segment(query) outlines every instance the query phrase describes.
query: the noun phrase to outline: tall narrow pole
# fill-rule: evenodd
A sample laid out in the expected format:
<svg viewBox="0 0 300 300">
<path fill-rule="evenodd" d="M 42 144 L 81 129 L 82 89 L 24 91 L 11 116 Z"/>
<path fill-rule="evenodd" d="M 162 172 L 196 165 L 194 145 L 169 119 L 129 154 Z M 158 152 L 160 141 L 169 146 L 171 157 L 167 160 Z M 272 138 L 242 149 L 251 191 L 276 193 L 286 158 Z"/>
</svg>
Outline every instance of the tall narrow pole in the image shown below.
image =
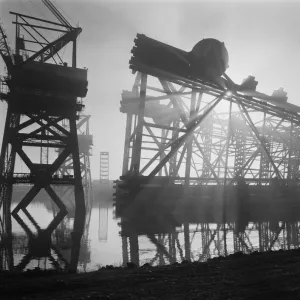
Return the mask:
<svg viewBox="0 0 300 300">
<path fill-rule="evenodd" d="M 77 42 L 76 37 L 73 41 L 73 48 L 72 63 L 72 67 L 75 68 L 76 68 L 77 62 Z"/>
<path fill-rule="evenodd" d="M 224 239 L 224 243 L 225 257 L 227 254 L 227 246 L 226 227 L 226 223 L 227 215 L 226 217 L 227 203 L 226 189 L 227 181 L 228 165 L 229 145 L 231 133 L 231 126 L 232 106 L 232 99 L 230 99 L 229 116 L 228 123 L 226 147 L 225 167 L 224 176 L 223 195 L 223 203 L 222 207 L 223 217 L 223 229 Z"/>
<path fill-rule="evenodd" d="M 224 190 L 227 183 L 228 164 L 229 146 L 231 131 L 231 125 L 232 107 L 232 99 L 230 99 L 230 103 L 229 114 L 227 135 L 226 148 L 225 166 L 224 177 Z"/>
<path fill-rule="evenodd" d="M 292 142 L 293 136 L 293 122 L 291 122 L 290 133 L 289 138 L 290 138 L 289 142 L 288 153 L 288 162 L 287 175 L 287 180 L 294 179 L 293 169 L 292 164 L 292 150 L 293 146 Z"/>
<path fill-rule="evenodd" d="M 183 190 L 187 191 L 190 183 L 190 170 L 193 147 L 193 139 L 194 133 L 187 138 L 187 150 L 186 159 L 185 180 L 185 189 Z M 191 250 L 189 231 L 189 223 L 185 221 L 184 226 L 184 234 L 185 254 L 185 258 L 186 260 L 190 260 Z M 196 92 L 194 89 L 192 92 L 191 98 L 190 111 L 190 115 L 189 122 L 191 122 L 195 114 L 196 102 Z"/>
<path fill-rule="evenodd" d="M 187 149 L 186 160 L 185 179 L 185 187 L 187 187 L 189 185 L 190 181 L 190 177 L 191 161 L 193 149 L 193 141 L 194 133 L 188 137 L 187 140 Z M 196 91 L 193 89 L 191 97 L 190 111 L 190 115 L 189 122 L 193 122 L 192 121 L 195 114 L 196 102 Z"/>
</svg>

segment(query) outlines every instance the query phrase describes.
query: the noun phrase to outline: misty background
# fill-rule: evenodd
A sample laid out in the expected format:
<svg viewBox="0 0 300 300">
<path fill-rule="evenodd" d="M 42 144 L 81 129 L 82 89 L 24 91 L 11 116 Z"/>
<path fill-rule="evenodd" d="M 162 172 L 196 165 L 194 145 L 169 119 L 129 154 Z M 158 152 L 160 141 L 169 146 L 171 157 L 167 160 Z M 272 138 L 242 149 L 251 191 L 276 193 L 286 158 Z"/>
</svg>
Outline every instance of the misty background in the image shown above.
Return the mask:
<svg viewBox="0 0 300 300">
<path fill-rule="evenodd" d="M 84 100 L 86 107 L 84 114 L 91 114 L 90 128 L 94 138 L 93 154 L 91 161 L 93 179 L 98 179 L 100 170 L 100 151 L 108 151 L 110 156 L 110 179 L 117 179 L 121 174 L 125 128 L 125 115 L 119 112 L 122 89 L 131 89 L 135 77 L 129 68 L 130 52 L 134 44 L 134 38 L 138 32 L 189 52 L 200 39 L 211 37 L 223 41 L 229 52 L 229 68 L 226 73 L 238 84 L 249 75 L 254 75 L 258 83 L 257 90 L 270 94 L 281 86 L 288 94 L 288 101 L 299 106 L 298 92 L 300 81 L 300 21 L 299 17 L 300 1 L 154 1 L 76 0 L 51 0 L 71 24 L 81 26 L 83 30 L 78 41 L 78 56 L 77 67 L 88 67 L 89 92 Z M 14 19 L 9 10 L 55 21 L 54 17 L 39 0 L 0 0 L 0 19 L 7 33 L 10 46 L 14 47 L 14 25 L 11 23 Z M 0 102 L 0 145 L 4 128 L 6 104 Z M 68 49 L 62 52 L 64 61 L 71 61 Z M 0 59 L 0 74 L 4 75 L 4 63 Z"/>
</svg>

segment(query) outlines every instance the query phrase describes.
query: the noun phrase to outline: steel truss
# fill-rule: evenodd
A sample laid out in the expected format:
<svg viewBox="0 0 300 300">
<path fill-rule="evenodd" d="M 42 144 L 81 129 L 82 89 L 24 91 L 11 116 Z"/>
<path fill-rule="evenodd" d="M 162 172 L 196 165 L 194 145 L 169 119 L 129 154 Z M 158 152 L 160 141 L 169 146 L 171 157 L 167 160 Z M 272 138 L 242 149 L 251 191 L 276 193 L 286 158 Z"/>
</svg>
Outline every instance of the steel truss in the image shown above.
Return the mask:
<svg viewBox="0 0 300 300">
<path fill-rule="evenodd" d="M 80 115 L 79 119 L 76 124 L 77 130 L 79 149 L 79 155 L 81 174 L 85 198 L 85 203 L 87 212 L 87 216 L 93 202 L 93 192 L 90 161 L 90 156 L 92 155 L 93 137 L 90 133 L 89 125 L 90 115 Z M 55 175 L 62 178 L 72 178 L 73 174 L 73 163 L 72 156 L 69 156 L 59 168 Z M 64 186 L 62 187 L 56 188 L 60 196 L 70 207 L 75 207 L 72 200 L 74 197 L 74 190 L 73 186 Z M 63 127 L 68 129 L 68 125 L 64 124 Z M 69 211 L 69 216 L 72 216 L 72 211 Z M 60 152 L 60 148 L 56 151 Z"/>
<path fill-rule="evenodd" d="M 168 80 L 158 71 L 157 77 L 138 72 L 132 91 L 123 91 L 120 111 L 127 114 L 125 144 L 123 166 L 123 173 L 132 172 L 139 176 L 163 176 L 172 177 L 173 182 L 179 183 L 208 185 L 212 184 L 225 185 L 231 184 L 237 176 L 243 176 L 250 185 L 265 185 L 270 183 L 271 178 L 275 177 L 288 180 L 298 179 L 300 140 L 297 136 L 300 130 L 300 118 L 298 114 L 288 109 L 288 104 L 284 103 L 277 104 L 251 98 L 247 98 L 234 94 L 228 96 L 223 92 L 206 86 L 197 82 L 182 82 L 176 77 L 169 74 Z"/>
</svg>

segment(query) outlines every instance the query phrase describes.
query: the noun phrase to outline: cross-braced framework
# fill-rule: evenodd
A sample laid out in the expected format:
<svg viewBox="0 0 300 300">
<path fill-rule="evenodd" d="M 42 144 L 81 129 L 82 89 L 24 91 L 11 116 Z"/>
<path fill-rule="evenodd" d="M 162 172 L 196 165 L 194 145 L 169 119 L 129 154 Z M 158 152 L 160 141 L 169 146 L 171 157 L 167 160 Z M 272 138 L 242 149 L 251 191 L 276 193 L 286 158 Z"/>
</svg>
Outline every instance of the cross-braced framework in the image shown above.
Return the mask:
<svg viewBox="0 0 300 300">
<path fill-rule="evenodd" d="M 65 223 L 66 219 L 62 213 L 57 213 L 52 204 L 51 208 L 50 198 L 46 196 L 46 203 L 50 204 L 50 208 L 53 214 L 53 219 L 47 227 L 43 229 L 38 223 L 30 212 L 27 209 L 25 215 L 29 220 L 29 224 L 24 216 L 17 215 L 16 220 L 24 231 L 24 233 L 13 234 L 8 232 L 5 244 L 1 245 L 0 252 L 1 261 L 0 270 L 23 270 L 26 268 L 32 269 L 36 266 L 41 269 L 45 269 L 73 270 L 82 265 L 84 270 L 90 261 L 90 252 L 88 238 L 85 233 L 80 243 L 72 243 L 72 226 Z M 90 215 L 85 218 L 90 221 Z"/>
<path fill-rule="evenodd" d="M 286 179 L 290 185 L 296 184 L 299 174 L 299 159 L 300 141 L 298 137 L 300 129 L 300 118 L 298 114 L 289 103 L 273 103 L 224 93 L 196 82 L 181 82 L 170 75 L 167 81 L 162 75 L 155 77 L 142 73 L 138 73 L 132 91 L 123 91 L 120 111 L 127 114 L 127 118 L 123 170 L 123 175 L 130 170 L 138 175 L 153 176 L 166 176 L 172 178 L 174 182 L 179 182 L 191 185 L 227 185 L 232 183 L 237 177 L 242 176 L 250 185 L 269 185 L 271 178 Z"/>
<path fill-rule="evenodd" d="M 27 208 L 30 203 L 41 190 L 44 188 L 59 209 L 58 216 L 62 219 L 67 213 L 66 207 L 53 189 L 53 185 L 73 185 L 75 189 L 75 201 L 74 244 L 80 241 L 84 228 L 85 211 L 84 194 L 81 177 L 78 142 L 76 123 L 79 111 L 83 109 L 82 100 L 87 94 L 87 70 L 76 68 L 77 46 L 77 37 L 83 29 L 71 27 L 67 24 L 62 24 L 16 13 L 12 13 L 16 18 L 16 48 L 13 54 L 6 42 L 6 37 L 1 26 L 1 32 L 0 53 L 7 67 L 7 76 L 3 79 L 8 89 L 7 93 L 1 93 L 1 99 L 7 102 L 7 112 L 0 159 L 0 204 L 2 224 L 1 233 L 6 234 L 11 232 L 11 199 L 14 184 L 26 183 L 33 185 L 29 191 L 13 210 L 12 214 L 17 220 L 21 211 L 30 219 Z M 63 163 L 71 155 L 73 160 L 72 176 L 63 177 L 56 174 Z M 71 55 L 72 66 L 68 67 L 62 60 L 59 51 L 66 46 L 70 41 L 73 45 Z M 45 31 L 53 34 L 58 32 L 62 34 L 51 42 Z M 18 169 L 17 162 L 21 162 L 25 166 L 22 171 Z M 60 152 L 54 152 L 58 147 Z M 56 64 L 60 60 L 62 65 Z"/>
<path fill-rule="evenodd" d="M 299 107 L 287 102 L 287 96 L 281 87 L 270 96 L 256 91 L 257 82 L 253 76 L 248 76 L 241 85 L 235 84 L 225 73 L 228 62 L 228 53 L 223 43 L 213 39 L 204 39 L 195 46 L 190 53 L 155 40 L 138 33 L 131 52 L 130 68 L 136 76 L 132 90 L 123 92 L 120 111 L 127 114 L 122 179 L 129 189 L 134 185 L 133 181 L 147 182 L 151 179 L 162 177 L 169 178 L 170 183 L 181 183 L 186 186 L 197 185 L 229 185 L 242 176 L 251 185 L 269 185 L 272 178 L 285 179 L 293 186 L 297 181 L 299 169 L 299 140 L 297 136 L 300 124 Z M 143 180 L 141 176 L 146 176 L 148 180 Z"/>
<path fill-rule="evenodd" d="M 257 251 L 265 251 L 282 249 L 287 250 L 299 247 L 299 222 L 266 222 L 250 223 L 246 225 L 243 231 L 236 231 L 236 223 L 209 224 L 211 223 L 186 224 L 164 233 L 147 234 L 146 232 L 141 232 L 136 228 L 124 231 L 124 223 L 121 222 L 122 249 L 123 261 L 124 267 L 129 261 L 139 265 L 146 263 L 153 265 L 162 265 L 184 260 L 199 261 L 205 261 L 210 258 L 218 256 L 225 256 L 233 253 L 240 252 L 248 254 Z"/>
<path fill-rule="evenodd" d="M 81 243 L 82 245 L 82 252 L 84 251 L 83 248 L 89 248 L 89 231 L 91 212 L 93 204 L 94 198 L 91 173 L 90 156 L 92 155 L 93 137 L 90 131 L 90 127 L 89 123 L 91 115 L 80 115 L 76 125 L 78 138 L 80 167 L 81 171 L 82 183 L 84 191 L 84 195 L 86 211 L 86 216 L 85 220 L 84 231 Z M 68 217 L 69 219 L 74 217 L 74 187 L 70 185 L 68 186 L 57 186 L 56 190 L 58 194 L 63 201 L 69 208 L 69 212 Z M 68 178 L 72 177 L 73 163 L 72 156 L 69 156 L 64 162 L 59 169 L 56 174 L 56 176 L 64 178 Z M 84 261 L 84 269 L 86 266 L 86 261 Z M 66 124 L 63 126 L 67 128 Z"/>
<path fill-rule="evenodd" d="M 48 259 L 52 266 L 57 269 L 66 269 L 69 267 L 69 263 L 74 263 L 74 261 L 68 262 L 66 260 L 60 253 L 56 246 L 53 244 L 51 236 L 52 234 L 64 217 L 66 215 L 63 213 L 58 213 L 54 218 L 52 222 L 48 225 L 46 229 L 41 229 L 30 213 L 26 209 L 25 211 L 27 216 L 33 226 L 36 230 L 35 234 L 25 223 L 19 215 L 16 215 L 15 217 L 17 221 L 24 230 L 28 237 L 27 252 L 16 266 L 14 266 L 14 269 L 24 270 L 29 263 L 34 259 L 40 260 L 41 259 Z M 56 255 L 57 259 L 54 259 Z M 75 264 L 77 261 L 75 259 Z M 71 250 L 74 251 L 74 249 Z"/>
<path fill-rule="evenodd" d="M 90 157 L 92 154 L 93 136 L 90 132 L 90 127 L 89 122 L 91 115 L 80 115 L 76 125 L 78 138 L 80 167 L 81 171 L 82 182 L 84 190 L 86 210 L 88 216 L 93 202 L 93 191 L 92 182 L 90 161 Z M 56 176 L 65 178 L 69 178 L 73 176 L 72 171 L 74 169 L 72 156 L 69 156 L 60 167 L 56 173 Z M 63 186 L 58 188 L 57 189 L 59 194 L 62 199 L 70 205 L 70 207 L 74 207 L 73 199 L 74 199 L 74 186 Z M 68 129 L 68 125 L 64 124 L 64 128 Z M 72 215 L 72 211 L 70 211 L 70 216 Z M 56 151 L 60 152 L 60 148 Z"/>
</svg>

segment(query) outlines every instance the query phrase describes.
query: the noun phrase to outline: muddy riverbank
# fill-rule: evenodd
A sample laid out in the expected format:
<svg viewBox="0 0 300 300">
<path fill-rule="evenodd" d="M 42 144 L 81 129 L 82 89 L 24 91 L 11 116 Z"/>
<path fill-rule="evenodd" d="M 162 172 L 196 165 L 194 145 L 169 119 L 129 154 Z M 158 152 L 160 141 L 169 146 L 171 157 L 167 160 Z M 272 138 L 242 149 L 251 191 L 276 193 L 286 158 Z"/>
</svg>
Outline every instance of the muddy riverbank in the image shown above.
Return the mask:
<svg viewBox="0 0 300 300">
<path fill-rule="evenodd" d="M 126 268 L 115 268 L 108 266 L 95 272 L 75 274 L 58 274 L 54 272 L 31 271 L 20 274 L 14 274 L 7 272 L 2 272 L 0 276 L 1 299 L 82 299 L 195 299 L 296 299 L 300 298 L 300 250 L 281 251 L 261 253 L 255 252 L 249 255 L 238 253 L 229 256 L 212 259 L 204 263 L 190 262 L 177 263 L 168 266 L 154 267 L 147 265 L 137 268 L 133 265 Z"/>
</svg>

